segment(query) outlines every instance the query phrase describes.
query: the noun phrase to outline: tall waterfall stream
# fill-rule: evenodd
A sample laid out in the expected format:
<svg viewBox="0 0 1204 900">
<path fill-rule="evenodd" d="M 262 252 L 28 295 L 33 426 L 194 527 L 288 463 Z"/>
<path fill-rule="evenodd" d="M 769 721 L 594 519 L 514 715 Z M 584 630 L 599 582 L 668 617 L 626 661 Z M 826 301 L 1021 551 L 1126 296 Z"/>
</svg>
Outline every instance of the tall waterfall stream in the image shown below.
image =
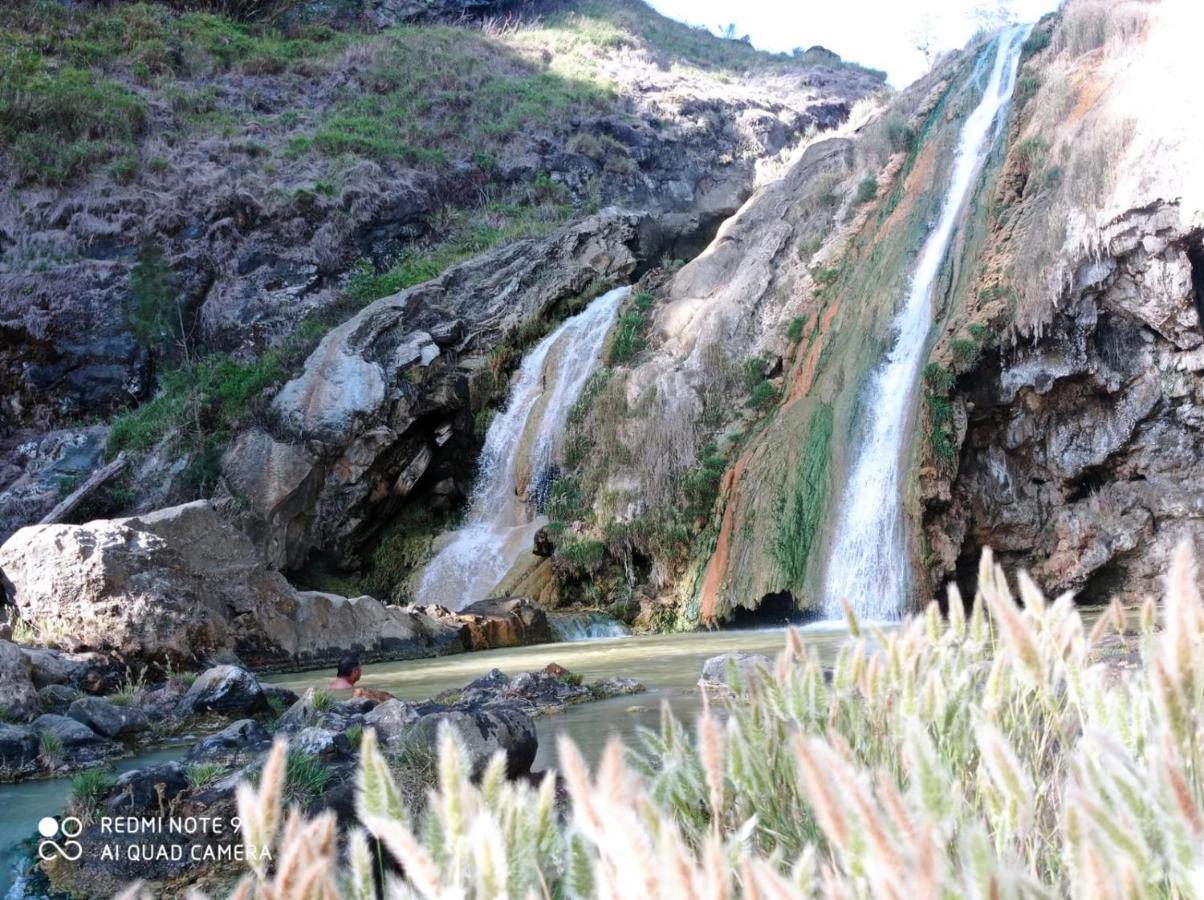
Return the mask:
<svg viewBox="0 0 1204 900">
<path fill-rule="evenodd" d="M 959 217 L 984 162 L 990 152 L 1012 96 L 1021 48 L 1030 26 L 1015 26 L 1001 33 L 995 40 L 994 64 L 980 102 L 963 124 L 955 154 L 953 170 L 938 223 L 924 242 L 904 303 L 892 323 L 894 341 L 885 359 L 873 373 L 865 390 L 868 412 L 859 429 L 862 442 L 854 451 L 828 556 L 823 593 L 823 613 L 828 619 L 841 617 L 841 601 L 846 598 L 860 617 L 879 620 L 899 617 L 910 591 L 910 568 L 903 511 L 901 472 L 906 466 L 908 428 L 932 319 L 934 285 L 948 250 Z"/>
<path fill-rule="evenodd" d="M 489 596 L 532 544 L 535 533 L 546 521 L 541 510 L 557 467 L 557 460 L 568 414 L 600 359 L 606 335 L 630 287 L 620 287 L 603 294 L 551 332 L 524 358 L 513 385 L 507 407 L 492 420 L 487 432 L 478 476 L 471 494 L 464 523 L 428 564 L 419 583 L 416 600 L 458 609 Z"/>
</svg>

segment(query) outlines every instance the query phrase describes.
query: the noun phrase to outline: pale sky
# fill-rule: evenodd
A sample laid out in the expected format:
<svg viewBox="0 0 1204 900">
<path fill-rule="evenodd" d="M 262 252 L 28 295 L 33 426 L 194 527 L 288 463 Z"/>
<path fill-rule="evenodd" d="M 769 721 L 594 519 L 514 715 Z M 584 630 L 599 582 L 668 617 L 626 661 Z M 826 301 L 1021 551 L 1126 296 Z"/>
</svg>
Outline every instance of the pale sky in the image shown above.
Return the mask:
<svg viewBox="0 0 1204 900">
<path fill-rule="evenodd" d="M 754 46 L 771 51 L 788 51 L 798 46 L 823 45 L 850 61 L 887 71 L 892 86 L 903 87 L 926 71 L 925 57 L 914 47 L 914 35 L 921 23 L 929 22 L 938 49 L 943 50 L 962 46 L 978 28 L 971 14 L 985 0 L 792 0 L 650 0 L 651 5 L 661 13 L 691 24 L 701 24 L 719 32 L 730 22 L 735 23 L 737 35 L 750 34 Z M 1021 20 L 1033 21 L 1058 5 L 1057 0 L 1013 0 L 1009 4 Z"/>
</svg>

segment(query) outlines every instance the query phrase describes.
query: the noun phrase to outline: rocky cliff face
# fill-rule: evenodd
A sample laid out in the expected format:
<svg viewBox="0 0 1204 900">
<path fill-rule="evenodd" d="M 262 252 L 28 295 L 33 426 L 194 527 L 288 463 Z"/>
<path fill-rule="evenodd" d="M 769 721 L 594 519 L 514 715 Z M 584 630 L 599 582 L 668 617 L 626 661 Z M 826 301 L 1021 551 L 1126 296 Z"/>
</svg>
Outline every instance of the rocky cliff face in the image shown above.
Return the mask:
<svg viewBox="0 0 1204 900">
<path fill-rule="evenodd" d="M 981 547 L 988 546 L 1052 586 L 1092 601 L 1153 595 L 1172 548 L 1184 534 L 1200 542 L 1200 377 L 1203 198 L 1192 158 L 1199 127 L 1150 99 L 1153 83 L 1171 84 L 1182 65 L 1180 21 L 1176 4 L 1108 6 L 1082 2 L 1069 5 L 1026 68 L 1032 92 L 1014 126 L 1013 140 L 993 201 L 997 214 L 970 269 L 965 295 L 953 298 L 951 318 L 934 357 L 958 373 L 951 392 L 956 458 L 928 468 L 921 489 L 932 582 L 955 575 L 967 581 Z M 956 359 L 953 345 L 967 322 L 989 325 L 1001 338 L 995 346 Z"/>
<path fill-rule="evenodd" d="M 32 115 L 0 135 L 8 189 L 0 211 L 0 536 L 38 518 L 103 460 L 105 432 L 72 428 L 76 419 L 118 419 L 106 453 L 129 447 L 136 458 L 124 480 L 109 486 L 89 512 L 106 516 L 213 493 L 225 449 L 267 468 L 257 476 L 227 467 L 228 490 L 252 505 L 247 519 L 273 562 L 295 564 L 317 543 L 344 564 L 383 504 L 417 491 L 429 507 L 450 508 L 462 494 L 479 438 L 471 419 L 489 397 L 466 396 L 495 350 L 490 376 L 506 376 L 523 342 L 576 297 L 670 259 L 691 256 L 752 191 L 763 166 L 813 132 L 843 122 L 856 100 L 883 89 L 880 76 L 832 59 L 771 57 L 664 20 L 640 3 L 551 4 L 533 20 L 495 29 L 488 16 L 522 14 L 525 3 L 296 3 L 283 31 L 256 29 L 147 4 L 41 13 L 17 3 L 0 22 L 27 55 L 14 89 L 63 91 L 52 102 L 90 106 L 98 121 L 82 132 Z M 495 245 L 506 248 L 406 300 L 404 289 L 388 308 L 423 306 L 384 324 L 380 308 L 355 320 L 371 350 L 383 382 L 363 387 L 371 396 L 337 400 L 329 385 L 319 394 L 336 419 L 355 406 L 355 418 L 314 430 L 314 372 L 270 399 L 300 368 L 319 338 L 372 301 L 419 283 Z M 177 49 L 154 57 L 112 38 L 127 31 Z M 34 140 L 60 147 L 36 165 L 24 150 Z M 310 362 L 330 374 L 336 336 Z M 615 205 L 632 212 L 587 221 L 589 214 Z M 96 96 L 66 92 L 91 78 Z M 129 130 L 113 127 L 115 109 L 128 118 Z M 84 143 L 104 125 L 104 140 Z"/>
<path fill-rule="evenodd" d="M 1198 532 L 1197 444 L 1201 191 L 1190 157 L 1198 128 L 1151 99 L 1158 83 L 1182 83 L 1181 6 L 1080 1 L 1038 24 L 1028 42 L 1004 138 L 985 166 L 938 284 L 933 345 L 916 416 L 906 501 L 913 523 L 917 605 L 957 576 L 969 590 L 981 548 L 987 545 L 1051 584 L 1094 600 L 1149 593 L 1179 534 Z M 811 608 L 819 588 L 834 493 L 842 485 L 865 379 L 888 345 L 887 323 L 908 282 L 916 249 L 933 221 L 957 125 L 974 96 L 984 48 L 977 44 L 942 65 L 847 138 L 814 144 L 778 180 L 764 187 L 725 225 L 707 250 L 667 281 L 649 331 L 651 352 L 610 376 L 621 385 L 606 395 L 627 417 L 609 416 L 615 439 L 596 443 L 607 461 L 579 472 L 594 506 L 585 517 L 607 534 L 608 552 L 652 561 L 643 583 L 689 622 L 739 618 L 752 609 L 777 618 Z M 661 503 L 683 507 L 696 477 L 710 477 L 719 499 L 693 526 L 698 537 L 686 548 L 647 540 L 647 513 Z M 742 365 L 749 376 L 741 392 L 716 374 Z M 726 408 L 708 412 L 708 397 Z"/>
<path fill-rule="evenodd" d="M 985 42 L 946 57 L 923 81 L 888 99 L 875 75 L 817 54 L 775 58 L 680 27 L 631 2 L 553 5 L 511 28 L 472 16 L 529 11 L 527 4 L 372 2 L 333 15 L 320 3 L 298 4 L 291 31 L 255 30 L 146 5 L 62 13 L 49 30 L 21 4 L 3 20 L 31 55 L 19 76 L 33 92 L 76 69 L 99 81 L 91 101 L 129 112 L 132 131 L 102 120 L 107 141 L 86 144 L 62 122 L 0 122 L 10 188 L 0 206 L 0 446 L 0 532 L 35 521 L 117 449 L 130 453 L 128 473 L 74 514 L 114 516 L 206 495 L 248 536 L 256 560 L 337 592 L 309 605 L 359 622 L 341 596 L 369 591 L 398 599 L 465 497 L 485 427 L 521 354 L 556 321 L 615 283 L 635 284 L 597 372 L 573 410 L 536 550 L 505 586 L 549 605 L 584 599 L 655 627 L 728 620 L 758 609 L 775 616 L 812 608 L 868 376 L 891 340 L 887 328 L 943 194 L 956 131 L 980 91 Z M 1198 531 L 1199 429 L 1204 192 L 1193 156 L 1202 127 L 1160 98 L 1190 79 L 1180 4 L 1073 0 L 1029 37 L 1005 134 L 983 170 L 939 282 L 931 355 L 916 408 L 906 501 L 913 523 L 917 602 L 971 569 L 986 544 L 1051 584 L 1096 599 L 1145 593 L 1179 533 Z M 114 43 L 99 62 L 84 52 L 98 32 L 90 15 L 161 38 L 180 52 L 146 59 Z M 152 572 L 175 570 L 141 529 L 122 519 L 86 538 L 106 553 L 137 552 Z M 225 607 L 213 609 L 198 645 L 254 644 Z M 293 639 L 273 635 L 269 657 Z"/>
<path fill-rule="evenodd" d="M 810 606 L 822 556 L 826 502 L 841 472 L 846 437 L 855 426 L 857 388 L 886 343 L 885 326 L 943 186 L 941 173 L 956 125 L 973 92 L 965 87 L 976 53 L 957 56 L 872 117 L 807 145 L 775 179 L 757 191 L 721 229 L 708 248 L 654 289 L 657 299 L 647 314 L 647 349 L 610 367 L 586 407 L 576 439 L 586 447 L 569 477 L 579 497 L 568 535 L 603 538 L 608 555 L 622 565 L 610 589 L 641 594 L 645 621 L 684 623 L 725 620 L 738 608 L 755 609 L 768 599 L 776 616 Z M 570 566 L 583 541 L 577 538 L 556 549 L 550 564 L 565 582 L 583 574 Z"/>
</svg>

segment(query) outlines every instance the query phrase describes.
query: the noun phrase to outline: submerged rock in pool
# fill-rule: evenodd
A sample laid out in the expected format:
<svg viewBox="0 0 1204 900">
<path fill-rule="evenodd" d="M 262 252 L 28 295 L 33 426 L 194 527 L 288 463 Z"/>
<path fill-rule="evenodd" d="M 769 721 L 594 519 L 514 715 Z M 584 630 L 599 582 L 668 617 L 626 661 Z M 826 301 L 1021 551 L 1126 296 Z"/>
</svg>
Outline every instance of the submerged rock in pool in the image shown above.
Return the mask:
<svg viewBox="0 0 1204 900">
<path fill-rule="evenodd" d="M 773 668 L 773 661 L 765 655 L 736 651 L 709 658 L 704 664 L 702 673 L 698 685 L 705 690 L 723 691 L 733 689 L 734 685 L 731 678 L 733 670 L 741 682 L 745 682 L 759 670 L 771 672 Z"/>
</svg>

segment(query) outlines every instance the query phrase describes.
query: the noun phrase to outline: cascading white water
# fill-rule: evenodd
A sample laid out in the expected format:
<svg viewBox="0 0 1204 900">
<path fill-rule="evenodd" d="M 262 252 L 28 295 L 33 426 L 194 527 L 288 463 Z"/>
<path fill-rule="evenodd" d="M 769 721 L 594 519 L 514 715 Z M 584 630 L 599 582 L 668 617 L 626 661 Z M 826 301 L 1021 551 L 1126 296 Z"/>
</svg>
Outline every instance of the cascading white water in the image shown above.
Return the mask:
<svg viewBox="0 0 1204 900">
<path fill-rule="evenodd" d="M 910 579 L 900 474 L 905 464 L 907 429 L 931 323 L 933 289 L 960 214 L 982 164 L 989 153 L 1013 91 L 1021 46 L 1031 26 L 1015 26 L 1004 31 L 995 39 L 994 64 L 981 100 L 963 125 L 955 153 L 952 176 L 937 225 L 924 243 L 903 305 L 892 322 L 893 345 L 871 377 L 865 393 L 868 411 L 843 493 L 837 527 L 833 535 L 823 592 L 823 614 L 830 619 L 842 616 L 841 599 L 847 599 L 859 617 L 882 620 L 898 617 L 909 595 Z"/>
<path fill-rule="evenodd" d="M 608 330 L 630 288 L 622 286 L 599 297 L 544 338 L 524 359 L 514 382 L 506 410 L 495 417 L 487 430 L 478 476 L 471 494 L 465 521 L 424 569 L 417 591 L 417 601 L 458 609 L 489 596 L 525 551 L 530 549 L 536 531 L 546 521 L 537 508 L 554 473 L 568 414 L 597 365 Z"/>
<path fill-rule="evenodd" d="M 562 642 L 573 642 L 605 639 L 631 636 L 631 630 L 616 620 L 600 613 L 593 612 L 550 617 L 549 625 L 555 640 Z"/>
</svg>

